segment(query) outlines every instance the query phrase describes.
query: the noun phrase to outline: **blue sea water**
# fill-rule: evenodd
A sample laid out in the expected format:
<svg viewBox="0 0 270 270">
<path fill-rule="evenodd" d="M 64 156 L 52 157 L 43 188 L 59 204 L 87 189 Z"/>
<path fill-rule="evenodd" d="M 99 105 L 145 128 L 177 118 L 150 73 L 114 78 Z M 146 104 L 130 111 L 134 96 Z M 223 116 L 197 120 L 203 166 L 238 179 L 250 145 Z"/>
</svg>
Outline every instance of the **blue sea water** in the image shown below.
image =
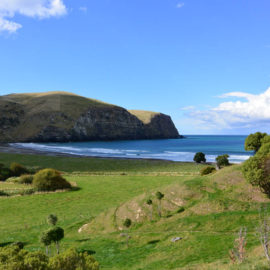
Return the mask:
<svg viewBox="0 0 270 270">
<path fill-rule="evenodd" d="M 65 153 L 86 156 L 113 157 L 124 158 L 139 158 L 162 159 L 176 161 L 193 161 L 194 154 L 197 152 L 202 152 L 206 154 L 207 161 L 211 162 L 215 160 L 216 156 L 223 154 L 230 154 L 230 161 L 234 163 L 239 163 L 249 158 L 253 153 L 244 151 L 244 143 L 246 136 L 238 135 L 231 136 L 227 135 L 187 135 L 182 139 L 148 140 L 116 141 L 102 142 L 98 141 L 84 142 L 56 143 L 17 143 L 12 145 L 19 147 L 29 148 L 41 151 L 47 151 L 59 153 Z"/>
</svg>

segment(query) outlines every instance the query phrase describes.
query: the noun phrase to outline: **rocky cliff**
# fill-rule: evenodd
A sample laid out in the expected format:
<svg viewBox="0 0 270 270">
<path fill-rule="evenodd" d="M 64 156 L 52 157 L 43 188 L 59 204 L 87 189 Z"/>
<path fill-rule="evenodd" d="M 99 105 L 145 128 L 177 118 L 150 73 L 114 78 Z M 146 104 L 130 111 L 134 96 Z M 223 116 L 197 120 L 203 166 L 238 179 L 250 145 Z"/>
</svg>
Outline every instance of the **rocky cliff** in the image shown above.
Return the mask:
<svg viewBox="0 0 270 270">
<path fill-rule="evenodd" d="M 145 111 L 129 111 L 123 108 L 91 99 L 64 92 L 46 92 L 48 93 L 14 94 L 0 96 L 0 142 L 55 142 L 78 141 L 101 140 L 152 139 L 179 138 L 180 136 L 169 115 Z"/>
</svg>

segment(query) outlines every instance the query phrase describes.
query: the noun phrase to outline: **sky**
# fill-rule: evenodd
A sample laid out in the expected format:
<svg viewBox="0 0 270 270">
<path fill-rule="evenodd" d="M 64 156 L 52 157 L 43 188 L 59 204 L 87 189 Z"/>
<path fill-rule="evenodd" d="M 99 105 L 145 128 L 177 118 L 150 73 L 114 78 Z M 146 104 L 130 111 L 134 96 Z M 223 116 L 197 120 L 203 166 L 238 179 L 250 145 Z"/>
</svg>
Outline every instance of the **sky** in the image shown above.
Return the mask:
<svg viewBox="0 0 270 270">
<path fill-rule="evenodd" d="M 0 94 L 52 91 L 66 91 L 122 106 L 128 109 L 138 109 L 162 112 L 171 116 L 180 134 L 247 134 L 258 131 L 270 132 L 270 0 L 203 0 L 132 0 L 0 0 Z"/>
</svg>

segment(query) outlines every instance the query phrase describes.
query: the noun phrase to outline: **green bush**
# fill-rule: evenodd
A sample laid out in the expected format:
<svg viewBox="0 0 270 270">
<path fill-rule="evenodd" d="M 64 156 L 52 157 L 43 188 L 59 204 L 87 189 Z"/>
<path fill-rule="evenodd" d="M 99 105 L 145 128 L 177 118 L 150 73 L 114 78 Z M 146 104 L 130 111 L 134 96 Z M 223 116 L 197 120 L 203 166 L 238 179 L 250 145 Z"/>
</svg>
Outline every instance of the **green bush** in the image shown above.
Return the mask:
<svg viewBox="0 0 270 270">
<path fill-rule="evenodd" d="M 244 176 L 248 181 L 250 183 L 254 186 L 258 186 L 261 190 L 263 192 L 269 196 L 270 194 L 270 155 L 265 156 L 261 156 L 256 154 L 254 157 L 250 157 L 247 161 L 245 161 L 242 167 L 242 172 Z"/>
<path fill-rule="evenodd" d="M 23 249 L 24 247 L 24 243 L 22 242 L 14 242 L 10 245 L 20 248 L 18 249 Z"/>
<path fill-rule="evenodd" d="M 8 194 L 4 191 L 0 190 L 0 196 L 9 196 L 9 194 Z"/>
<path fill-rule="evenodd" d="M 29 252 L 23 249 L 21 249 L 16 245 L 12 245 L 2 248 L 0 248 L 0 269 L 11 270 L 16 270 L 14 269 L 21 270 L 38 270 L 36 269 L 43 270 L 49 270 L 49 268 L 47 267 L 49 259 L 41 252 Z"/>
<path fill-rule="evenodd" d="M 32 184 L 33 180 L 33 176 L 31 175 L 22 175 L 21 177 L 20 175 L 19 182 L 21 184 Z"/>
<path fill-rule="evenodd" d="M 177 213 L 181 213 L 185 211 L 185 208 L 184 207 L 180 207 L 177 211 Z"/>
<path fill-rule="evenodd" d="M 98 270 L 99 266 L 98 262 L 90 255 L 86 253 L 79 253 L 74 249 L 70 249 L 64 252 L 59 255 L 49 258 L 42 252 L 38 251 L 31 252 L 23 249 L 17 245 L 11 245 L 4 247 L 0 248 L 0 269 L 3 270 L 60 270 L 73 270 L 77 269 L 84 270 Z"/>
<path fill-rule="evenodd" d="M 197 163 L 206 162 L 205 154 L 201 152 L 197 152 L 194 156 L 193 160 Z"/>
<path fill-rule="evenodd" d="M 69 182 L 61 176 L 60 172 L 57 171 L 53 169 L 43 169 L 34 175 L 33 184 L 34 188 L 35 188 L 39 191 L 53 191 L 63 189 L 67 189 L 71 188 L 71 186 Z"/>
<path fill-rule="evenodd" d="M 1 176 L 0 180 L 3 181 L 7 179 L 12 176 L 12 174 L 9 168 L 3 167 L 1 168 L 0 169 L 0 178 Z"/>
<path fill-rule="evenodd" d="M 215 168 L 211 166 L 208 166 L 204 168 L 200 171 L 200 175 L 201 175 L 204 176 L 202 175 L 207 175 L 212 173 L 216 171 L 216 169 Z"/>
<path fill-rule="evenodd" d="M 99 269 L 99 265 L 92 256 L 87 254 L 88 253 L 79 253 L 74 249 L 70 249 L 50 259 L 49 266 L 50 270 L 60 270 L 58 269 L 65 270 L 72 270 L 76 269 L 85 270 L 97 270 Z"/>
<path fill-rule="evenodd" d="M 262 145 L 256 154 L 257 157 L 261 157 L 266 156 L 269 154 L 270 154 L 270 143 L 266 143 Z"/>
<path fill-rule="evenodd" d="M 264 137 L 267 136 L 267 133 L 255 132 L 257 133 L 251 134 L 246 138 L 245 143 L 245 150 L 250 151 L 252 150 L 256 152 L 259 150 L 262 144 Z M 267 138 L 266 140 L 268 140 Z"/>
<path fill-rule="evenodd" d="M 228 161 L 229 155 L 227 154 L 223 154 L 225 155 L 221 155 L 217 157 L 216 158 L 217 166 L 220 167 L 224 166 L 228 166 L 230 165 L 229 163 L 229 159 Z"/>
<path fill-rule="evenodd" d="M 15 163 L 11 163 L 10 168 L 10 169 L 12 176 L 20 176 L 24 174 L 27 174 L 28 172 L 26 168 L 20 164 L 13 162 Z"/>
<path fill-rule="evenodd" d="M 123 225 L 127 228 L 129 228 L 130 227 L 132 223 L 131 219 L 127 218 L 126 218 L 123 223 Z"/>
</svg>

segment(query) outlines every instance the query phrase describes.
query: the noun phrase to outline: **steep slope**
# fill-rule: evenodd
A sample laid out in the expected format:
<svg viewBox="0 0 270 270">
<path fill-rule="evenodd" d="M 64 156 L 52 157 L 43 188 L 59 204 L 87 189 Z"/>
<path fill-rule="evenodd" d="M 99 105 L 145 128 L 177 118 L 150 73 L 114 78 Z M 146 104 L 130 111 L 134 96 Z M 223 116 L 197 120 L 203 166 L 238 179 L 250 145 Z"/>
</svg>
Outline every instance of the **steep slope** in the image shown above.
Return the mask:
<svg viewBox="0 0 270 270">
<path fill-rule="evenodd" d="M 123 108 L 96 100 L 82 97 L 71 93 L 63 92 L 48 92 L 47 93 L 13 94 L 0 97 L 0 142 L 53 142 L 76 141 L 99 140 L 143 139 L 174 138 L 179 138 L 179 135 L 170 117 L 163 114 L 148 112 L 132 111 L 130 112 Z M 142 115 L 147 115 L 146 119 L 142 119 Z"/>
</svg>

